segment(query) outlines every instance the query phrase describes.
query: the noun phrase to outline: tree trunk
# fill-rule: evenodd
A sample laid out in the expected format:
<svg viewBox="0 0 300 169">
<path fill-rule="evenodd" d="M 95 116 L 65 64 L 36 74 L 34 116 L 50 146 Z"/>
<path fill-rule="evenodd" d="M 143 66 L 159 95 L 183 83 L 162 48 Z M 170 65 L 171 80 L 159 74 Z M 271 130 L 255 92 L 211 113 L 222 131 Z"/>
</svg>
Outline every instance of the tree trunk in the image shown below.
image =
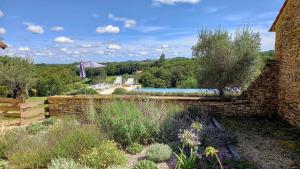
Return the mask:
<svg viewBox="0 0 300 169">
<path fill-rule="evenodd" d="M 224 93 L 223 89 L 218 89 L 219 91 L 219 95 L 220 97 L 224 97 Z"/>
</svg>

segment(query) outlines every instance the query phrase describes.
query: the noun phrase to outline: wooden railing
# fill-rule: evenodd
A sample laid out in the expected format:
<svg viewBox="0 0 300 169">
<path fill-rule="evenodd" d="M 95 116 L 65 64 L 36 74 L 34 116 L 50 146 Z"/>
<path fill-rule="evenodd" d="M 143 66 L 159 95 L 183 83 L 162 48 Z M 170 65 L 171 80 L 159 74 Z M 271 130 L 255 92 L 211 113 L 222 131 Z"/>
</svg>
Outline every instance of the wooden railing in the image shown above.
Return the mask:
<svg viewBox="0 0 300 169">
<path fill-rule="evenodd" d="M 22 108 L 22 103 L 24 103 L 25 102 L 21 99 L 2 98 L 0 98 L 0 114 L 3 114 L 4 116 L 15 117 L 22 117 L 22 112 L 27 108 L 23 107 Z"/>
</svg>

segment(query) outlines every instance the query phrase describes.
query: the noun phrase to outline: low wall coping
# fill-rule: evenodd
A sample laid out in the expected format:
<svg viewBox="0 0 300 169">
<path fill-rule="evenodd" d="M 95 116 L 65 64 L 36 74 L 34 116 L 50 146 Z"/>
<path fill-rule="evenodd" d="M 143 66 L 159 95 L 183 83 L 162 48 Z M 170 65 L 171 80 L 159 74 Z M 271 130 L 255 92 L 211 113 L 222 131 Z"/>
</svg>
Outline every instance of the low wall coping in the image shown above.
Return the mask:
<svg viewBox="0 0 300 169">
<path fill-rule="evenodd" d="M 141 99 L 162 100 L 176 100 L 199 101 L 232 101 L 232 98 L 228 97 L 214 97 L 210 96 L 204 97 L 192 97 L 174 96 L 148 96 L 138 95 L 140 96 L 134 95 L 136 96 L 130 95 L 117 95 L 99 96 L 85 95 L 69 96 L 65 95 L 62 95 L 58 96 L 50 96 L 48 97 L 48 101 L 55 100 L 63 100 L 67 99 L 78 100 L 99 99 L 123 99 L 127 100 L 134 99 L 132 100 Z"/>
</svg>

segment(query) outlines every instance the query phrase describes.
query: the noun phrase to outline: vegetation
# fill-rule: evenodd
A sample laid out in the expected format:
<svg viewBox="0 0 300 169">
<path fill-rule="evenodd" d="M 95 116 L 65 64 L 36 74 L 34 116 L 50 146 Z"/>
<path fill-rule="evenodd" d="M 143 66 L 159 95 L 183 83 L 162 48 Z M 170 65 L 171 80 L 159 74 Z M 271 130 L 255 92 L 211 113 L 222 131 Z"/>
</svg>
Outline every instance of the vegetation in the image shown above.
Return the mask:
<svg viewBox="0 0 300 169">
<path fill-rule="evenodd" d="M 130 145 L 125 149 L 130 153 L 132 154 L 136 154 L 139 153 L 143 151 L 143 146 L 142 145 L 137 143 L 134 143 Z"/>
<path fill-rule="evenodd" d="M 99 145 L 94 148 L 93 148 L 81 156 L 80 160 L 82 163 L 94 168 L 101 168 L 99 169 L 110 167 L 108 166 L 121 165 L 125 165 L 127 160 L 125 154 L 117 148 L 117 146 L 115 142 L 111 141 L 104 141 L 100 143 L 99 144 Z"/>
<path fill-rule="evenodd" d="M 13 98 L 24 97 L 28 96 L 28 89 L 30 89 L 35 83 L 35 66 L 34 66 L 32 61 L 28 59 L 18 58 L 20 57 L 10 58 L 6 56 L 7 57 L 2 57 L 0 60 L 0 85 L 3 86 L 7 87 L 11 92 Z"/>
<path fill-rule="evenodd" d="M 155 163 L 151 161 L 147 160 L 141 160 L 143 161 L 139 161 L 133 168 L 134 169 L 158 169 Z"/>
<path fill-rule="evenodd" d="M 51 159 L 60 157 L 63 158 L 67 158 L 78 159 L 83 153 L 92 148 L 96 146 L 103 138 L 100 134 L 98 129 L 90 125 L 82 124 L 78 123 L 77 121 L 65 119 L 67 122 L 58 122 L 53 125 L 51 125 L 48 129 L 44 129 L 45 132 L 39 132 L 34 135 L 29 134 L 27 130 L 22 129 L 14 130 L 10 132 L 5 135 L 5 157 L 9 159 L 10 163 L 18 169 L 33 168 L 42 168 L 46 166 L 51 160 Z"/>
<path fill-rule="evenodd" d="M 99 109 L 97 115 L 97 120 L 100 127 L 112 138 L 124 146 L 128 146 L 134 143 L 140 143 L 151 142 L 157 138 L 160 132 L 160 126 L 163 121 L 163 119 L 168 118 L 171 114 L 182 111 L 182 107 L 179 105 L 173 106 L 175 105 L 167 104 L 166 105 L 144 100 L 146 101 L 141 102 L 125 101 L 115 101 L 104 103 Z"/>
<path fill-rule="evenodd" d="M 46 167 L 49 169 L 92 169 L 88 167 L 81 164 L 77 163 L 72 159 L 62 158 L 54 158 L 56 159 L 52 159 L 50 164 Z"/>
<path fill-rule="evenodd" d="M 246 27 L 235 32 L 234 38 L 232 38 L 228 31 L 224 30 L 218 29 L 214 31 L 208 30 L 203 30 L 200 32 L 197 44 L 193 48 L 193 56 L 198 59 L 199 69 L 198 77 L 198 81 L 199 87 L 214 88 L 218 89 L 220 96 L 224 96 L 224 89 L 227 87 L 240 87 L 244 88 L 248 86 L 250 81 L 251 82 L 258 73 L 258 68 L 260 56 L 260 38 L 258 33 L 254 33 L 250 28 Z"/>
<path fill-rule="evenodd" d="M 170 147 L 168 145 L 162 144 L 157 144 L 159 143 L 151 145 L 146 153 L 147 159 L 155 162 L 160 162 L 168 160 L 171 156 L 172 155 L 172 151 Z"/>
<path fill-rule="evenodd" d="M 81 89 L 68 93 L 71 95 L 96 95 L 100 94 L 94 89 L 89 87 L 84 87 L 80 88 Z"/>
<path fill-rule="evenodd" d="M 116 88 L 112 94 L 119 95 L 123 95 L 127 93 L 127 90 L 123 88 Z"/>
</svg>

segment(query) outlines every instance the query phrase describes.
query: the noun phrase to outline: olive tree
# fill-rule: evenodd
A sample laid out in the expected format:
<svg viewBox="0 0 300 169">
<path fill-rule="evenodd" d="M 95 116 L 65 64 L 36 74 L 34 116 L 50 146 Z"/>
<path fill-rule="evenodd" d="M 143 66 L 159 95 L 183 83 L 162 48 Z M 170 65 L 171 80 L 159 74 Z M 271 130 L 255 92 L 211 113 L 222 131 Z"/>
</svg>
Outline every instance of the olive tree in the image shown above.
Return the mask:
<svg viewBox="0 0 300 169">
<path fill-rule="evenodd" d="M 240 87 L 245 88 L 250 81 L 254 78 L 257 73 L 257 63 L 259 62 L 260 54 L 260 38 L 258 33 L 254 33 L 250 28 L 246 27 L 245 28 L 237 30 L 233 36 L 229 32 L 225 30 L 219 29 L 213 30 L 202 30 L 199 34 L 197 44 L 193 48 L 193 56 L 198 59 L 199 64 L 198 83 L 199 87 L 206 88 L 215 88 L 219 90 L 220 97 L 224 95 L 224 89 L 227 87 Z"/>
<path fill-rule="evenodd" d="M 35 67 L 33 63 L 30 59 L 26 59 L 17 57 L 13 58 L 10 58 L 5 60 L 5 62 L 0 62 L 0 85 L 6 86 L 8 88 L 12 91 L 13 95 L 14 98 L 18 98 L 27 95 L 27 90 L 35 84 L 35 78 L 34 80 L 35 71 Z"/>
</svg>

